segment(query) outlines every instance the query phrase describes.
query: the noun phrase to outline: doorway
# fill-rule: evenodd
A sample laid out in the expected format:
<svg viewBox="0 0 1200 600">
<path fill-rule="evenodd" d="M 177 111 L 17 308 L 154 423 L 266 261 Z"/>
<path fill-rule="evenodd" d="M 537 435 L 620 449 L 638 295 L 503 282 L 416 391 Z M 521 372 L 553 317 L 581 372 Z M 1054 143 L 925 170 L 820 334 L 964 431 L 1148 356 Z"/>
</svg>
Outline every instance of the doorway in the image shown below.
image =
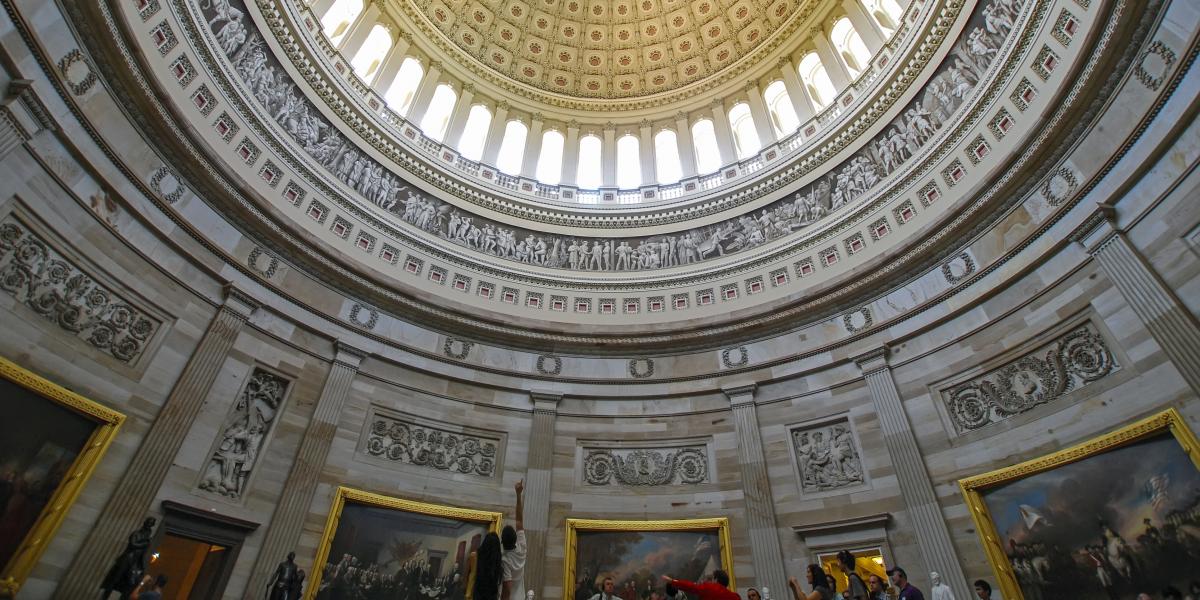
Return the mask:
<svg viewBox="0 0 1200 600">
<path fill-rule="evenodd" d="M 216 587 L 230 554 L 229 547 L 167 533 L 151 557 L 150 572 L 156 575 L 161 574 L 167 577 L 168 582 L 163 594 L 164 598 L 194 599 L 199 600 L 219 597 L 220 593 Z"/>
</svg>

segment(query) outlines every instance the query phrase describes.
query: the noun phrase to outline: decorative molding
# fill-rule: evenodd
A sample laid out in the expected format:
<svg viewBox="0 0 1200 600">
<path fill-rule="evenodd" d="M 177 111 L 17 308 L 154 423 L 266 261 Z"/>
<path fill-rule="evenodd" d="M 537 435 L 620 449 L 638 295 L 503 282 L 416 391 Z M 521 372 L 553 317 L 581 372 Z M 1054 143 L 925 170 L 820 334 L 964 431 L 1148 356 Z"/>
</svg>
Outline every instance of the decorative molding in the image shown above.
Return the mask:
<svg viewBox="0 0 1200 600">
<path fill-rule="evenodd" d="M 976 265 L 972 257 L 966 252 L 962 252 L 941 266 L 941 272 L 948 284 L 955 285 L 971 276 L 976 270 Z"/>
<path fill-rule="evenodd" d="M 87 93 L 97 82 L 98 78 L 85 59 L 80 49 L 76 48 L 71 50 L 59 60 L 57 65 L 60 74 L 70 87 L 72 92 L 76 96 L 81 96 Z M 72 72 L 80 70 L 81 68 L 83 73 L 72 76 Z M 81 65 L 81 67 L 72 68 L 76 65 Z"/>
<path fill-rule="evenodd" d="M 582 473 L 584 485 L 601 486 L 618 485 L 640 487 L 672 485 L 696 485 L 709 481 L 709 466 L 706 446 L 682 446 L 678 447 L 634 448 L 584 448 Z"/>
<path fill-rule="evenodd" d="M 186 189 L 174 171 L 166 166 L 160 166 L 151 177 L 149 183 L 151 188 L 161 196 L 167 203 L 172 204 L 179 200 Z"/>
<path fill-rule="evenodd" d="M 151 316 L 97 281 L 83 269 L 72 262 L 10 213 L 0 224 L 0 288 L 15 299 L 68 332 L 126 364 L 132 364 L 142 353 L 161 325 L 161 321 Z"/>
<path fill-rule="evenodd" d="M 240 499 L 246 493 L 253 471 L 283 407 L 290 381 L 256 366 L 223 423 L 221 436 L 217 440 L 207 462 L 201 470 L 201 478 L 198 489 L 234 500 Z"/>
<path fill-rule="evenodd" d="M 1055 402 L 1068 393 L 1117 371 L 1121 368 L 1106 341 L 1093 324 L 1088 322 L 1004 365 L 940 392 L 948 416 L 959 434 L 975 430 L 1000 422 L 1044 404 Z"/>
<path fill-rule="evenodd" d="M 394 462 L 451 473 L 463 474 L 490 479 L 496 475 L 503 437 L 490 432 L 471 430 L 447 424 L 430 425 L 402 415 L 388 413 L 376 408 L 369 417 L 362 451 L 369 456 Z"/>
<path fill-rule="evenodd" d="M 653 360 L 648 358 L 631 359 L 628 364 L 628 371 L 631 377 L 638 379 L 644 379 L 653 376 L 655 369 L 655 365 Z"/>
<path fill-rule="evenodd" d="M 474 342 L 456 337 L 449 336 L 444 340 L 443 347 L 443 353 L 448 357 L 459 360 L 465 360 L 474 346 Z"/>
<path fill-rule="evenodd" d="M 375 309 L 356 302 L 352 307 L 349 314 L 349 321 L 353 324 L 364 329 L 373 330 L 379 319 L 379 312 Z M 362 318 L 364 311 L 366 314 L 366 319 Z"/>
<path fill-rule="evenodd" d="M 843 315 L 842 320 L 844 327 L 848 333 L 856 333 L 871 328 L 873 324 L 873 316 L 868 306 L 862 306 L 857 309 Z"/>
<path fill-rule="evenodd" d="M 842 491 L 866 485 L 867 479 L 859 443 L 848 417 L 840 417 L 789 427 L 789 435 L 802 494 L 808 495 Z"/>
<path fill-rule="evenodd" d="M 739 346 L 734 348 L 726 348 L 721 351 L 721 357 L 722 365 L 726 368 L 733 368 L 745 366 L 749 360 L 749 354 L 746 346 Z"/>
<path fill-rule="evenodd" d="M 1177 54 L 1161 41 L 1156 40 L 1147 47 L 1138 60 L 1134 72 L 1135 77 L 1144 85 L 1152 91 L 1157 91 L 1162 84 L 1171 68 L 1177 60 Z M 1147 61 L 1156 56 L 1162 65 L 1147 66 Z"/>
<path fill-rule="evenodd" d="M 561 357 L 550 355 L 539 355 L 536 364 L 536 370 L 543 375 L 556 376 L 561 374 L 563 363 Z"/>
</svg>

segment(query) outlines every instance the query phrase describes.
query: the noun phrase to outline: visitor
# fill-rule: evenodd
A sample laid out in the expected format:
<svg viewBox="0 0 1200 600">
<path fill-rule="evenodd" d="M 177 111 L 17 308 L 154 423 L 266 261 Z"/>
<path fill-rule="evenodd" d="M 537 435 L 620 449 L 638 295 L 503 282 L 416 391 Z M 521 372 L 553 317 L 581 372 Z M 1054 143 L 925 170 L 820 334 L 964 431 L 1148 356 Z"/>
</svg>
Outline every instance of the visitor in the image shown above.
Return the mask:
<svg viewBox="0 0 1200 600">
<path fill-rule="evenodd" d="M 868 577 L 869 593 L 869 600 L 892 600 L 892 596 L 888 593 L 887 586 L 882 578 L 877 575 L 873 574 Z"/>
<path fill-rule="evenodd" d="M 854 554 L 847 550 L 842 550 L 837 556 L 842 569 L 846 573 L 848 581 L 848 586 L 845 597 L 851 600 L 868 600 L 868 592 L 866 584 L 861 577 L 856 571 L 856 560 Z"/>
<path fill-rule="evenodd" d="M 503 549 L 502 566 L 502 587 L 501 600 L 526 600 L 525 588 L 523 579 L 527 553 L 527 546 L 526 537 L 523 527 L 523 493 L 524 485 L 523 480 L 519 480 L 514 487 L 516 492 L 515 527 L 506 524 L 502 532 L 501 541 Z"/>
<path fill-rule="evenodd" d="M 1189 587 L 1189 592 L 1187 596 L 1185 596 L 1185 600 L 1200 600 L 1200 581 L 1192 581 Z"/>
<path fill-rule="evenodd" d="M 1145 592 L 1142 592 L 1137 595 L 1136 600 L 1153 600 L 1153 599 L 1150 594 Z"/>
<path fill-rule="evenodd" d="M 889 573 L 891 576 L 893 585 L 897 588 L 897 600 L 925 600 L 921 591 L 910 584 L 907 577 L 905 570 L 899 567 L 895 567 Z"/>
<path fill-rule="evenodd" d="M 662 576 L 665 581 L 679 590 L 698 596 L 699 600 L 741 600 L 739 595 L 729 589 L 730 576 L 723 570 L 718 569 L 712 573 L 712 580 L 697 583 L 685 580 L 674 579 L 666 575 Z"/>
<path fill-rule="evenodd" d="M 980 600 L 994 600 L 992 594 L 992 589 L 989 583 L 982 579 L 978 579 L 973 583 L 976 597 Z"/>
<path fill-rule="evenodd" d="M 140 600 L 162 600 L 162 596 L 164 589 L 167 584 L 167 577 L 160 573 L 155 579 L 152 587 L 145 588 L 136 596 Z"/>
<path fill-rule="evenodd" d="M 499 600 L 503 578 L 503 555 L 500 537 L 495 532 L 489 532 L 484 538 L 476 553 L 476 577 L 473 590 L 473 600 Z"/>
<path fill-rule="evenodd" d="M 756 588 L 748 588 L 746 592 L 746 600 L 762 600 L 761 595 Z"/>
<path fill-rule="evenodd" d="M 1183 595 L 1181 591 L 1173 586 L 1166 586 L 1161 592 L 1162 600 L 1183 600 Z"/>
<path fill-rule="evenodd" d="M 807 570 L 807 578 L 808 582 L 812 587 L 812 592 L 808 594 L 804 594 L 798 581 L 794 576 L 789 578 L 788 583 L 793 595 L 794 600 L 832 600 L 834 597 L 834 592 L 826 574 L 819 565 L 813 564 L 809 564 Z"/>
<path fill-rule="evenodd" d="M 619 597 L 615 593 L 615 582 L 613 578 L 606 576 L 602 582 L 602 587 L 601 591 L 593 595 L 589 600 L 614 600 Z"/>
</svg>

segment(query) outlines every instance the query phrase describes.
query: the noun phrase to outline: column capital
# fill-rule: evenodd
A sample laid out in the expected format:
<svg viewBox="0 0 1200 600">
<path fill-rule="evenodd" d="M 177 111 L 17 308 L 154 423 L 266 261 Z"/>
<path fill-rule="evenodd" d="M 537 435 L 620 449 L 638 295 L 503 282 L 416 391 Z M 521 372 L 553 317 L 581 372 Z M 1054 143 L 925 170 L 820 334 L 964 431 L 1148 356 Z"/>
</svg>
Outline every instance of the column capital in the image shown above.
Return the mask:
<svg viewBox="0 0 1200 600">
<path fill-rule="evenodd" d="M 675 121 L 682 121 L 686 123 L 688 120 L 688 113 L 680 111 L 675 114 Z"/>
<path fill-rule="evenodd" d="M 572 129 L 577 131 L 580 127 L 580 123 L 576 119 L 572 119 L 567 122 L 567 127 L 570 131 Z"/>
<path fill-rule="evenodd" d="M 793 63 L 790 56 L 783 56 L 778 59 L 777 64 L 778 68 L 785 69 L 792 68 Z"/>
<path fill-rule="evenodd" d="M 648 129 L 652 127 L 652 123 L 649 119 L 643 118 L 639 123 L 639 127 L 643 129 Z"/>
<path fill-rule="evenodd" d="M 225 284 L 222 288 L 224 298 L 223 307 L 228 309 L 244 320 L 260 307 L 260 303 L 248 294 L 235 286 L 232 282 Z"/>
<path fill-rule="evenodd" d="M 722 108 L 723 110 L 724 104 L 724 100 L 720 98 L 716 98 L 710 102 L 710 107 L 714 109 Z"/>
<path fill-rule="evenodd" d="M 341 365 L 352 370 L 358 370 L 362 361 L 371 355 L 371 353 L 353 346 L 341 340 L 335 341 L 335 354 L 333 362 Z"/>
<path fill-rule="evenodd" d="M 615 132 L 616 128 L 616 123 L 609 121 L 604 124 L 603 129 L 606 133 L 610 131 Z"/>
<path fill-rule="evenodd" d="M 1106 203 L 1098 203 L 1095 211 L 1087 217 L 1071 235 L 1071 240 L 1082 245 L 1089 254 L 1093 254 L 1114 236 L 1122 232 L 1116 221 L 1117 214 L 1114 206 Z"/>
<path fill-rule="evenodd" d="M 721 388 L 732 406 L 736 408 L 741 405 L 752 404 L 757 387 L 756 383 L 750 382 L 727 385 Z"/>
<path fill-rule="evenodd" d="M 496 103 L 496 111 L 507 111 L 510 107 L 509 103 L 505 100 L 501 100 Z"/>
<path fill-rule="evenodd" d="M 859 355 L 853 359 L 857 365 L 861 370 L 864 377 L 889 367 L 888 360 L 889 350 L 887 346 L 882 346 Z"/>
<path fill-rule="evenodd" d="M 474 94 L 476 88 L 474 83 L 469 82 L 462 84 L 461 89 L 463 94 Z"/>
<path fill-rule="evenodd" d="M 536 112 L 531 114 L 531 123 L 535 122 L 540 124 L 544 122 L 544 117 L 541 112 Z"/>
<path fill-rule="evenodd" d="M 749 93 L 753 93 L 758 91 L 759 85 L 758 81 L 754 80 L 749 80 L 743 88 L 745 92 Z"/>
<path fill-rule="evenodd" d="M 534 406 L 533 411 L 536 414 L 544 414 L 555 415 L 557 412 L 557 406 L 561 401 L 563 396 L 561 392 L 556 392 L 545 390 L 529 390 L 530 399 Z"/>
<path fill-rule="evenodd" d="M 442 68 L 442 62 L 439 60 L 430 60 L 428 64 L 428 70 L 431 71 L 435 70 L 440 72 Z"/>
</svg>

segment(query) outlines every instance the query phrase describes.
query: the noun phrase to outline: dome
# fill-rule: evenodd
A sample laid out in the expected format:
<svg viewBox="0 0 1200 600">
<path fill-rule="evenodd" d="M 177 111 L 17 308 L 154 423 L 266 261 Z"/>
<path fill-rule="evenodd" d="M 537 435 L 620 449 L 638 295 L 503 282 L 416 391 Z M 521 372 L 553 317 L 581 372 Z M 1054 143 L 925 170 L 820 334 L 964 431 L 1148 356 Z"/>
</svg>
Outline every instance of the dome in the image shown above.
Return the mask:
<svg viewBox="0 0 1200 600">
<path fill-rule="evenodd" d="M 1195 174 L 1198 23 L 1188 2 L 1076 0 L 126 0 L 5 4 L 0 67 L 0 168 L 9 190 L 0 200 L 0 396 L 11 418 L 0 429 L 0 509 L 7 515 L 0 596 L 74 599 L 140 575 L 167 576 L 164 597 L 327 597 L 368 588 L 459 600 L 472 576 L 497 570 L 488 535 L 514 525 L 528 557 L 517 589 L 548 599 L 592 599 L 610 578 L 625 600 L 660 592 L 662 575 L 692 581 L 725 570 L 736 593 L 783 594 L 789 578 L 816 564 L 844 587 L 899 565 L 930 596 L 971 597 L 973 581 L 988 580 L 1008 598 L 1134 593 L 1117 580 L 1139 578 L 1113 561 L 1164 566 L 1156 584 L 1183 586 L 1187 565 L 1154 549 L 1157 538 L 1192 541 L 1200 382 L 1200 211 Z M 1095 536 L 1122 552 L 1095 553 Z"/>
</svg>

